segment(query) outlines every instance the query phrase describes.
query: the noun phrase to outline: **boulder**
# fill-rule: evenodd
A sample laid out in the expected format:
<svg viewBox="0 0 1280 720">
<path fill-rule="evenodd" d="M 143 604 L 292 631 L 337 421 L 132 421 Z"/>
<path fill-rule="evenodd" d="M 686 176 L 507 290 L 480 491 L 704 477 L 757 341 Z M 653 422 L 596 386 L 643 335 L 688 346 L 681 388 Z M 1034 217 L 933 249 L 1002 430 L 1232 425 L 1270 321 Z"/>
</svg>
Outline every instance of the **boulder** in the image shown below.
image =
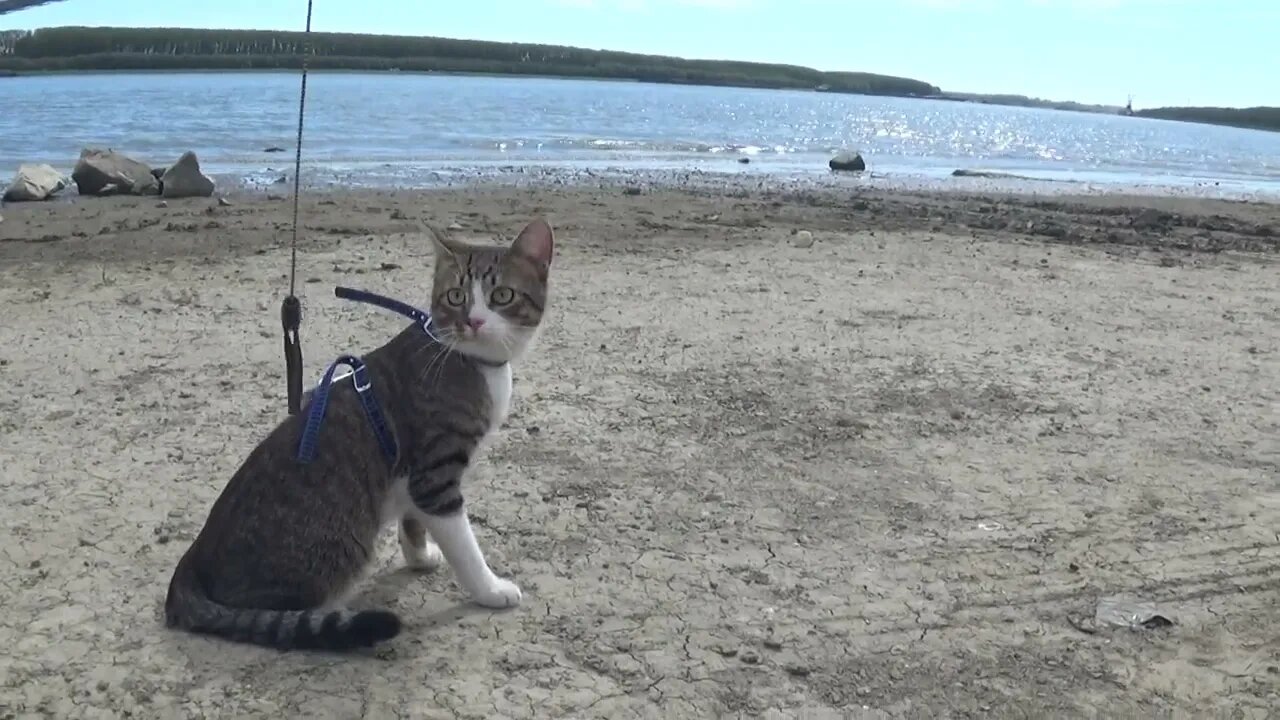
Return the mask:
<svg viewBox="0 0 1280 720">
<path fill-rule="evenodd" d="M 47 200 L 68 186 L 69 182 L 62 174 L 47 164 L 21 164 L 13 180 L 3 194 L 3 199 L 8 202 L 37 201 Z"/>
<path fill-rule="evenodd" d="M 209 197 L 214 194 L 215 182 L 201 172 L 197 157 L 193 151 L 186 151 L 163 175 L 160 180 L 163 198 Z"/>
<path fill-rule="evenodd" d="M 840 153 L 829 161 L 829 166 L 832 171 L 863 171 L 867 168 L 865 162 L 859 152 L 846 152 Z"/>
<path fill-rule="evenodd" d="M 82 151 L 72 175 L 81 195 L 97 195 L 119 193 L 130 193 L 140 195 L 159 195 L 160 183 L 152 174 L 151 168 L 145 164 L 109 149 L 105 150 L 87 148 Z M 104 192 L 109 186 L 115 186 L 110 191 Z"/>
</svg>

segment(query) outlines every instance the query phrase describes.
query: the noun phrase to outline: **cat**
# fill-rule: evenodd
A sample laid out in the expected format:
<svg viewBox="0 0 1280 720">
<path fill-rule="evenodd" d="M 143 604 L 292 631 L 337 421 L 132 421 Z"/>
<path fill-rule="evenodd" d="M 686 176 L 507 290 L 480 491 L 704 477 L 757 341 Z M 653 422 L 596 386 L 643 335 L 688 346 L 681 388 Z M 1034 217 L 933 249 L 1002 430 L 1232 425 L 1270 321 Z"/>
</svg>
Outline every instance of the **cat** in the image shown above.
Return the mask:
<svg viewBox="0 0 1280 720">
<path fill-rule="evenodd" d="M 429 226 L 435 259 L 431 304 L 432 332 L 416 322 L 362 358 L 399 452 L 389 463 L 349 380 L 334 381 L 314 461 L 301 464 L 296 455 L 307 409 L 285 418 L 252 450 L 212 506 L 204 526 L 175 568 L 165 602 L 166 626 L 281 649 L 346 650 L 367 647 L 394 637 L 401 631 L 400 617 L 388 610 L 348 611 L 346 602 L 370 566 L 380 530 L 398 522 L 400 546 L 407 566 L 430 571 L 446 560 L 472 601 L 487 608 L 515 607 L 523 598 L 519 586 L 491 571 L 474 536 L 464 504 L 461 482 L 482 444 L 507 417 L 512 393 L 511 362 L 523 357 L 538 333 L 547 302 L 554 241 L 551 225 L 539 218 L 529 223 L 509 245 L 483 246 L 462 243 Z"/>
</svg>

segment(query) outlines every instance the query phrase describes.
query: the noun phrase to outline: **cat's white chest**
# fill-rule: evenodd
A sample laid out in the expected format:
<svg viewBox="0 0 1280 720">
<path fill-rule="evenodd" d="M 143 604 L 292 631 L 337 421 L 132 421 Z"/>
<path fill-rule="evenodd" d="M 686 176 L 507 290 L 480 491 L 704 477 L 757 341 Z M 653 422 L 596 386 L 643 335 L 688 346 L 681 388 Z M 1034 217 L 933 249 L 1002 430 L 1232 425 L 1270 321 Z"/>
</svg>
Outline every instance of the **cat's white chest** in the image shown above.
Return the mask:
<svg viewBox="0 0 1280 720">
<path fill-rule="evenodd" d="M 490 428 L 491 432 L 497 429 L 508 417 L 511 407 L 513 384 L 511 367 L 509 363 L 500 367 L 480 366 L 481 373 L 485 380 L 491 401 Z"/>
</svg>

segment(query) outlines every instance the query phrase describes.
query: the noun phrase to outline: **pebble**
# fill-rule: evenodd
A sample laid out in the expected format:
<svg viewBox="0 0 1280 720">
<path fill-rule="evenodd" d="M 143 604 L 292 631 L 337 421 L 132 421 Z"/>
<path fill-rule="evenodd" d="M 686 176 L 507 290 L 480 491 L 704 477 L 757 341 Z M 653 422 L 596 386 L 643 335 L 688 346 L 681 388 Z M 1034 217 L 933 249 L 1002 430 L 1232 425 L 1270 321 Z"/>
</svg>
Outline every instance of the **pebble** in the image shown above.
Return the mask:
<svg viewBox="0 0 1280 720">
<path fill-rule="evenodd" d="M 217 201 L 217 205 L 224 207 L 228 207 L 233 204 L 224 197 L 219 197 Z"/>
<path fill-rule="evenodd" d="M 169 206 L 168 205 L 167 201 L 163 201 L 163 200 L 158 203 L 158 207 L 162 208 L 166 208 Z"/>
<path fill-rule="evenodd" d="M 455 231 L 464 230 L 464 226 L 457 222 L 452 222 L 447 228 L 448 230 Z"/>
<path fill-rule="evenodd" d="M 798 248 L 809 248 L 813 246 L 814 242 L 814 237 L 811 231 L 801 230 L 796 233 L 792 240 L 792 244 Z"/>
</svg>

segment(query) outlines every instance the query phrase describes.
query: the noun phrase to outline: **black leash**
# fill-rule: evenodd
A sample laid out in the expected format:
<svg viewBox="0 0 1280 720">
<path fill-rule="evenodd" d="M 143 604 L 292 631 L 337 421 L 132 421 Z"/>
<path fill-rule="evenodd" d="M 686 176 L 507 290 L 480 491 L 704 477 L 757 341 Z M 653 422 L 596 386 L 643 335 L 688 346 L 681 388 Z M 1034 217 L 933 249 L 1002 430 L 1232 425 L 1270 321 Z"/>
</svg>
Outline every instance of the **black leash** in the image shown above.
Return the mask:
<svg viewBox="0 0 1280 720">
<path fill-rule="evenodd" d="M 301 302 L 295 295 L 296 283 L 297 249 L 299 228 L 300 174 L 307 79 L 307 61 L 310 51 L 309 37 L 311 30 L 313 0 L 308 0 L 301 69 L 301 86 L 295 154 L 295 165 L 289 294 L 282 302 L 281 308 L 288 400 L 288 413 L 293 416 L 300 412 L 302 389 L 302 356 L 299 331 L 301 319 Z"/>
</svg>

